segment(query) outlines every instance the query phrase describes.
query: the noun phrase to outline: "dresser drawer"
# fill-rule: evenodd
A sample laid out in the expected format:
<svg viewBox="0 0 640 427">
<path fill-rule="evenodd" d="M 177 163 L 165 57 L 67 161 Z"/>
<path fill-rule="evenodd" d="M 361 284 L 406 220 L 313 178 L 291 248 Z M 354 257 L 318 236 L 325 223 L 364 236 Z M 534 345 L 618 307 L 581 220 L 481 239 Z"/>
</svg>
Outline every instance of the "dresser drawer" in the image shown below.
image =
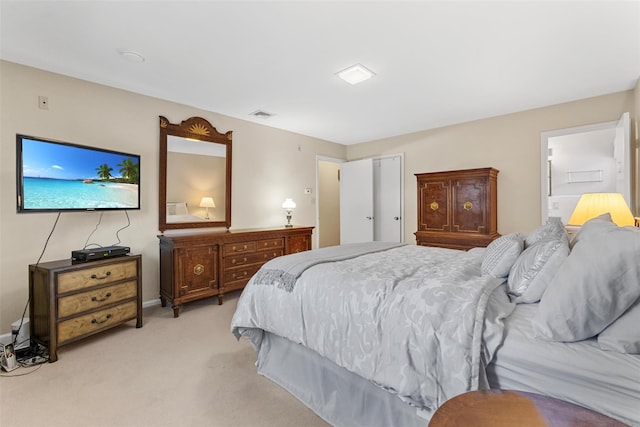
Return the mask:
<svg viewBox="0 0 640 427">
<path fill-rule="evenodd" d="M 257 241 L 257 250 L 266 250 L 271 249 L 284 248 L 284 238 L 272 238 L 274 239 L 269 239 L 261 240 Z"/>
<path fill-rule="evenodd" d="M 251 241 L 249 242 L 244 242 L 227 244 L 223 245 L 223 256 L 226 256 L 234 254 L 243 253 L 256 252 L 256 241 Z"/>
<path fill-rule="evenodd" d="M 257 252 L 256 253 L 238 254 L 232 256 L 228 256 L 224 258 L 224 267 L 228 268 L 252 264 L 258 263 L 262 264 L 269 260 L 279 256 L 283 256 L 283 250 L 281 247 L 280 249 L 268 250 Z"/>
<path fill-rule="evenodd" d="M 58 279 L 58 292 L 59 294 L 91 287 L 115 282 L 120 280 L 134 278 L 137 276 L 137 263 L 135 259 L 130 261 L 103 265 L 79 270 L 75 270 L 59 274 Z"/>
<path fill-rule="evenodd" d="M 137 312 L 137 305 L 136 301 L 132 301 L 126 303 L 61 322 L 58 325 L 58 344 L 60 345 L 75 338 L 109 327 L 127 320 L 136 318 Z"/>
<path fill-rule="evenodd" d="M 137 297 L 137 281 L 131 281 L 111 286 L 97 289 L 93 289 L 89 291 L 73 295 L 59 298 L 58 301 L 58 317 L 62 318 L 77 314 L 102 307 L 106 305 L 132 298 Z"/>
<path fill-rule="evenodd" d="M 231 282 L 237 280 L 248 279 L 256 273 L 260 268 L 261 264 L 253 264 L 245 267 L 241 267 L 228 269 L 224 269 L 224 282 Z"/>
</svg>

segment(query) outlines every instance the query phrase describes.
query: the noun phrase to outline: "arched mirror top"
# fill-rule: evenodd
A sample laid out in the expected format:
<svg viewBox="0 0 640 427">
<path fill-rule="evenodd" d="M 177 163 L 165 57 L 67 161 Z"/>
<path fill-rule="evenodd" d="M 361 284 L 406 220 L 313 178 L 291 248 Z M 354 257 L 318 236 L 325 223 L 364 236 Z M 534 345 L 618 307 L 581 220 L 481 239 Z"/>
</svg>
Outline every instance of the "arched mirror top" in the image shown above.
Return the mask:
<svg viewBox="0 0 640 427">
<path fill-rule="evenodd" d="M 160 139 L 159 230 L 223 227 L 229 228 L 231 224 L 231 172 L 232 130 L 222 134 L 205 119 L 200 117 L 192 117 L 178 124 L 172 124 L 164 117 L 160 115 Z"/>
</svg>

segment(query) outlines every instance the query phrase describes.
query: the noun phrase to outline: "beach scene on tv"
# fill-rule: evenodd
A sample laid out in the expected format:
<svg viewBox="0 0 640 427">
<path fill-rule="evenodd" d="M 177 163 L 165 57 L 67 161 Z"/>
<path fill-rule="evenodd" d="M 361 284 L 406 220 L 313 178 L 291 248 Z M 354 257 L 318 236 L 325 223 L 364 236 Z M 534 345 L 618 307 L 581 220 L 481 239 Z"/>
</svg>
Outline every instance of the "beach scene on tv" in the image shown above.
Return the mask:
<svg viewBox="0 0 640 427">
<path fill-rule="evenodd" d="M 23 188 L 23 209 L 82 209 L 139 208 L 139 156 L 123 154 L 76 146 L 37 140 L 23 139 L 22 144 Z"/>
</svg>

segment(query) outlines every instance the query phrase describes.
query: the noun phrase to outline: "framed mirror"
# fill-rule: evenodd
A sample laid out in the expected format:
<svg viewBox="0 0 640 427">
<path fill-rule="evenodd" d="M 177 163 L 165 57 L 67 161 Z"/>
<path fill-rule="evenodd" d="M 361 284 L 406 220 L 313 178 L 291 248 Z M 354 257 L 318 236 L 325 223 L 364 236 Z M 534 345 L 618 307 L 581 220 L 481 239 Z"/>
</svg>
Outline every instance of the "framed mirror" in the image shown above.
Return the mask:
<svg viewBox="0 0 640 427">
<path fill-rule="evenodd" d="M 192 117 L 179 124 L 172 124 L 165 117 L 160 116 L 159 215 L 159 230 L 216 227 L 231 227 L 231 178 L 232 130 L 221 134 L 205 119 L 198 117 Z"/>
</svg>

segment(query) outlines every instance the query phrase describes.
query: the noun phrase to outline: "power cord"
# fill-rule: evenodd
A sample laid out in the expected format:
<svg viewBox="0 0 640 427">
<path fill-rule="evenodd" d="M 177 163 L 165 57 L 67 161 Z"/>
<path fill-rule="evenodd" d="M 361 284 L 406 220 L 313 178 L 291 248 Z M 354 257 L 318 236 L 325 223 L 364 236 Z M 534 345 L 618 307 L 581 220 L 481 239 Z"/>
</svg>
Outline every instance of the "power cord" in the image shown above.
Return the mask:
<svg viewBox="0 0 640 427">
<path fill-rule="evenodd" d="M 113 245 L 119 245 L 121 242 L 119 235 L 120 231 L 121 231 L 129 227 L 131 224 L 130 218 L 127 210 L 124 210 L 127 220 L 127 225 L 117 230 L 116 233 L 117 242 Z"/>
<path fill-rule="evenodd" d="M 89 240 L 91 237 L 99 227 L 102 221 L 103 216 L 104 212 L 101 212 L 99 218 L 98 222 L 95 227 L 93 231 L 91 232 L 87 238 L 83 247 L 83 249 L 85 249 L 89 246 L 96 246 L 101 247 L 101 245 L 94 243 L 88 244 Z"/>
</svg>

